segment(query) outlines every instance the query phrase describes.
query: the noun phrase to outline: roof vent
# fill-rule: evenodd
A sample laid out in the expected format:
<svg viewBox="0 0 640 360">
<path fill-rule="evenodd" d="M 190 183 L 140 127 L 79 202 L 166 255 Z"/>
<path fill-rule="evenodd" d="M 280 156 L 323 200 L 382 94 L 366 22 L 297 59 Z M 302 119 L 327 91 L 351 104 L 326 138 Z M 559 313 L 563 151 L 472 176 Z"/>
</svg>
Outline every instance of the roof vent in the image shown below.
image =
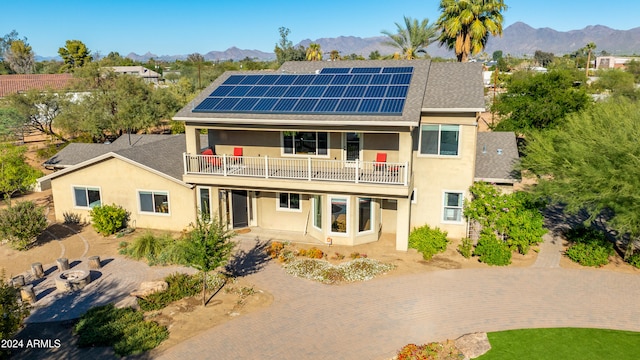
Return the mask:
<svg viewBox="0 0 640 360">
<path fill-rule="evenodd" d="M 502 155 L 503 151 L 502 149 L 497 149 L 497 153 L 498 155 Z"/>
</svg>

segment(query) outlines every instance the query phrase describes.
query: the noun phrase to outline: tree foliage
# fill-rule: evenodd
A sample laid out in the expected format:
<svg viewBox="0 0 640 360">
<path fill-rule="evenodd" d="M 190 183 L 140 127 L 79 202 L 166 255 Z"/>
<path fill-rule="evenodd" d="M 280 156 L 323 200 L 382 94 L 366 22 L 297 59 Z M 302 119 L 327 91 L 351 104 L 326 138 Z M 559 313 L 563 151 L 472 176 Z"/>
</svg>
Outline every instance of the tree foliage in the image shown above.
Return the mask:
<svg viewBox="0 0 640 360">
<path fill-rule="evenodd" d="M 78 68 L 81 68 L 93 60 L 89 50 L 83 42 L 79 40 L 67 40 L 65 47 L 59 47 L 58 54 L 62 57 L 64 64 L 63 70 L 73 72 Z"/>
<path fill-rule="evenodd" d="M 24 119 L 21 115 L 15 108 L 9 107 L 0 108 L 0 141 L 14 137 L 16 137 L 22 129 L 23 124 L 25 123 Z"/>
<path fill-rule="evenodd" d="M 498 96 L 492 107 L 492 111 L 496 112 L 500 117 L 500 122 L 497 126 L 497 130 L 504 131 L 514 131 L 521 134 L 536 129 L 545 129 L 555 127 L 562 122 L 564 117 L 570 113 L 582 110 L 590 104 L 590 99 L 583 84 L 585 80 L 583 74 L 575 71 L 561 70 L 553 70 L 546 73 L 537 73 L 526 71 L 515 72 L 508 80 L 506 84 L 506 92 Z"/>
<path fill-rule="evenodd" d="M 205 298 L 207 273 L 225 265 L 228 261 L 235 244 L 232 240 L 235 235 L 235 233 L 227 228 L 227 226 L 218 216 L 214 216 L 208 222 L 200 216 L 193 229 L 188 235 L 185 240 L 184 253 L 184 260 L 185 264 L 193 267 L 203 272 L 203 307 L 206 303 Z"/>
<path fill-rule="evenodd" d="M 544 52 L 540 50 L 536 50 L 534 54 L 534 58 L 539 65 L 543 67 L 547 67 L 554 59 L 554 54 L 550 52 Z"/>
<path fill-rule="evenodd" d="M 575 212 L 585 210 L 590 214 L 590 220 L 594 220 L 605 210 L 610 212 L 608 225 L 620 233 L 622 238 L 627 237 L 636 242 L 640 237 L 640 194 L 637 190 L 640 185 L 640 148 L 637 140 L 640 136 L 640 103 L 619 99 L 595 105 L 582 112 L 569 115 L 562 127 L 546 132 L 532 134 L 525 151 L 526 155 L 522 161 L 523 167 L 530 170 L 539 177 L 535 190 L 555 202 L 565 204 L 568 212 Z M 627 255 L 631 254 L 633 247 L 627 245 Z"/>
<path fill-rule="evenodd" d="M 316 43 L 311 43 L 307 49 L 306 50 L 306 59 L 309 61 L 321 61 L 322 59 L 322 52 L 320 44 Z"/>
<path fill-rule="evenodd" d="M 4 61 L 6 61 L 11 69 L 17 74 L 32 74 L 35 69 L 35 62 L 34 53 L 31 46 L 23 40 L 16 40 L 11 43 L 9 47 L 5 52 L 4 57 Z"/>
<path fill-rule="evenodd" d="M 495 36 L 502 36 L 503 13 L 507 8 L 503 0 L 441 0 L 439 7 L 441 14 L 436 23 L 437 27 L 440 31 L 440 44 L 454 51 L 459 62 L 467 62 L 470 55 L 474 55 L 483 51 L 490 35 Z"/>
<path fill-rule="evenodd" d="M 118 231 L 127 227 L 130 217 L 130 212 L 118 205 L 113 204 L 111 205 L 99 205 L 94 207 L 90 210 L 89 214 L 92 219 L 92 225 L 96 231 L 104 236 L 114 234 Z"/>
<path fill-rule="evenodd" d="M 37 178 L 43 174 L 40 171 L 33 168 L 26 162 L 25 154 L 28 149 L 24 146 L 16 146 L 10 143 L 0 143 L 0 194 L 10 199 L 13 194 L 28 191 L 35 183 Z"/>
<path fill-rule="evenodd" d="M 18 32 L 14 29 L 10 33 L 3 35 L 5 36 L 0 37 L 0 60 L 4 60 L 4 55 L 6 51 L 10 48 L 12 42 L 18 40 L 19 36 Z M 24 38 L 24 42 L 26 42 L 26 38 Z"/>
<path fill-rule="evenodd" d="M 600 91 L 606 91 L 610 92 L 612 96 L 616 97 L 623 96 L 633 101 L 640 100 L 640 91 L 636 89 L 634 76 L 632 73 L 619 69 L 608 69 L 606 70 L 602 70 L 598 72 L 598 78 L 592 85 L 593 88 Z"/>
<path fill-rule="evenodd" d="M 405 16 L 403 24 L 395 23 L 397 29 L 395 33 L 385 30 L 381 32 L 389 38 L 384 44 L 397 48 L 400 52 L 399 54 L 402 59 L 411 60 L 417 58 L 420 54 L 427 55 L 426 48 L 429 45 L 437 38 L 437 31 L 434 23 L 429 24 L 429 20 L 425 18 L 421 21 Z"/>
<path fill-rule="evenodd" d="M 292 42 L 288 38 L 290 31 L 289 29 L 284 27 L 279 27 L 280 40 L 276 45 L 274 51 L 276 55 L 278 63 L 282 64 L 287 61 L 304 61 L 306 58 L 306 49 L 302 46 L 294 47 Z"/>
<path fill-rule="evenodd" d="M 44 91 L 32 89 L 24 93 L 18 93 L 10 94 L 7 98 L 10 104 L 20 115 L 24 122 L 25 131 L 34 131 L 55 137 L 65 142 L 68 140 L 54 128 L 54 121 L 62 111 L 69 103 L 67 95 L 62 92 L 55 92 L 51 89 Z"/>
<path fill-rule="evenodd" d="M 5 340 L 11 339 L 19 329 L 23 321 L 30 313 L 29 305 L 24 302 L 19 302 L 15 288 L 4 281 L 5 275 L 4 269 L 0 274 L 0 339 Z M 0 347 L 0 358 L 4 358 L 8 354 Z"/>
</svg>

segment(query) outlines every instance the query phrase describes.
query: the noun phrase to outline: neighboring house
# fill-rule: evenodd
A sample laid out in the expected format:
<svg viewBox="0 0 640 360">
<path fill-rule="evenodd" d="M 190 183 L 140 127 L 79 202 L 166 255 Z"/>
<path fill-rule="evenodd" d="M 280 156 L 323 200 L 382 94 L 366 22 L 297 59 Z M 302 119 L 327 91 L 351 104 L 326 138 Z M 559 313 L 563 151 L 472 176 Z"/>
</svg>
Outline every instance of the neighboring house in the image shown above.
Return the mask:
<svg viewBox="0 0 640 360">
<path fill-rule="evenodd" d="M 19 93 L 34 89 L 41 90 L 46 90 L 50 89 L 55 90 L 63 90 L 68 88 L 73 83 L 74 79 L 72 74 L 31 74 L 27 75 L 0 75 L 0 99 L 14 93 Z"/>
<path fill-rule="evenodd" d="M 520 173 L 514 169 L 519 159 L 517 144 L 515 133 L 511 132 L 478 132 L 477 137 L 475 173 L 474 181 L 480 181 L 493 183 L 505 192 L 513 192 L 513 184 L 520 181 Z"/>
<path fill-rule="evenodd" d="M 116 73 L 120 74 L 124 74 L 136 76 L 143 78 L 144 81 L 148 83 L 153 83 L 157 84 L 161 75 L 158 72 L 148 69 L 142 66 L 114 66 L 110 68 Z"/>
<path fill-rule="evenodd" d="M 640 58 L 636 57 L 627 57 L 605 56 L 596 57 L 596 70 L 603 69 L 622 69 L 626 68 L 626 64 L 631 61 L 635 60 L 636 61 L 640 61 Z"/>
<path fill-rule="evenodd" d="M 116 203 L 130 210 L 136 226 L 180 230 L 195 220 L 199 212 L 218 214 L 233 228 L 253 227 L 298 233 L 324 242 L 330 237 L 333 244 L 354 245 L 377 241 L 382 233 L 395 234 L 397 250 L 408 250 L 408 234 L 412 228 L 427 224 L 448 231 L 450 238 L 467 236 L 468 226 L 462 214 L 463 203 L 474 180 L 493 180 L 507 184 L 513 181 L 507 167 L 513 156 L 514 134 L 477 136 L 477 120 L 484 109 L 482 65 L 470 63 L 433 63 L 427 60 L 393 61 L 290 62 L 283 64 L 279 71 L 226 72 L 174 116 L 174 120 L 185 122 L 186 135 L 148 140 L 129 146 L 125 135 L 110 145 L 71 145 L 46 162 L 48 166 L 64 169 L 39 179 L 43 187 L 50 180 L 58 220 L 65 211 L 88 211 L 92 203 Z M 477 153 L 481 141 L 489 153 L 503 148 L 502 155 L 484 157 Z"/>
</svg>

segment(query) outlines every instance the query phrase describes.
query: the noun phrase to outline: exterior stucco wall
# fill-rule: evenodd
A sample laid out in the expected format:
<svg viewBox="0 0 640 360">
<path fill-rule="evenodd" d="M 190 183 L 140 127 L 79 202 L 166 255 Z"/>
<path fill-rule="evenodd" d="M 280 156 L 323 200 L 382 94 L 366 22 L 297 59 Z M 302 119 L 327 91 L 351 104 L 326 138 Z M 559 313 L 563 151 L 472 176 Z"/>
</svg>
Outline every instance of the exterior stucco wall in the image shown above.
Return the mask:
<svg viewBox="0 0 640 360">
<path fill-rule="evenodd" d="M 178 231 L 185 228 L 196 219 L 195 195 L 194 190 L 118 159 L 112 158 L 55 178 L 51 182 L 55 208 L 55 216 L 57 221 L 64 221 L 63 212 L 71 212 L 80 214 L 84 220 L 90 221 L 88 209 L 75 207 L 73 186 L 96 187 L 100 188 L 101 204 L 116 204 L 122 206 L 131 213 L 130 227 L 147 228 Z M 167 192 L 169 200 L 169 214 L 140 213 L 138 190 L 149 190 Z"/>
<path fill-rule="evenodd" d="M 292 210 L 287 210 L 277 209 L 278 199 L 278 194 L 269 192 L 260 192 L 260 196 L 258 196 L 257 201 L 258 226 L 267 229 L 291 231 L 295 231 L 303 233 L 308 224 L 308 221 L 311 221 L 309 212 L 311 211 L 309 196 L 302 194 L 300 197 L 300 211 Z"/>
<path fill-rule="evenodd" d="M 444 202 L 444 192 L 462 192 L 466 202 L 469 197 L 468 189 L 473 183 L 475 168 L 476 128 L 474 116 L 460 117 L 432 116 L 434 117 L 422 117 L 422 124 L 460 124 L 459 156 L 430 156 L 420 155 L 418 145 L 420 137 L 420 128 L 415 129 L 413 134 L 414 140 L 413 186 L 416 190 L 415 201 L 411 206 L 411 228 L 418 227 L 428 223 L 432 227 L 436 226 L 448 232 L 448 236 L 452 238 L 461 238 L 466 236 L 467 225 L 463 216 L 461 222 L 449 222 L 443 220 Z"/>
</svg>

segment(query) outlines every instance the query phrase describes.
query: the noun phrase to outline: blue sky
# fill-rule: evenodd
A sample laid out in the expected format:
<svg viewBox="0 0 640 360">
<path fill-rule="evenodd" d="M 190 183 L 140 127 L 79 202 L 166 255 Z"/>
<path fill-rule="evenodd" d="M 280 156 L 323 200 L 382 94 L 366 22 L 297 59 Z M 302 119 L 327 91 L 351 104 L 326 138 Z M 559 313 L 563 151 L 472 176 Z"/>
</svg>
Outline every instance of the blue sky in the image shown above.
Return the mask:
<svg viewBox="0 0 640 360">
<path fill-rule="evenodd" d="M 382 30 L 395 30 L 394 22 L 401 22 L 404 15 L 419 19 L 428 18 L 432 23 L 439 15 L 438 0 L 326 0 L 319 1 L 251 0 L 168 1 L 164 0 L 146 1 L 139 0 L 85 1 L 68 0 L 64 2 L 23 0 L 6 2 L 2 5 L 0 15 L 0 37 L 15 29 L 21 38 L 26 36 L 36 55 L 55 56 L 59 47 L 65 46 L 65 40 L 76 39 L 85 43 L 91 51 L 105 55 L 114 50 L 124 56 L 131 52 L 142 54 L 149 52 L 159 55 L 188 54 L 198 52 L 203 54 L 213 50 L 223 51 L 232 46 L 271 52 L 279 39 L 278 28 L 283 26 L 292 30 L 288 38 L 295 44 L 305 39 L 344 36 L 372 37 L 381 35 Z M 535 28 L 548 27 L 562 31 L 581 29 L 586 26 L 599 24 L 622 30 L 639 27 L 640 1 L 634 0 L 604 1 L 584 0 L 577 2 L 566 0 L 505 0 L 509 8 L 504 14 L 505 27 L 521 20 Z"/>
</svg>

